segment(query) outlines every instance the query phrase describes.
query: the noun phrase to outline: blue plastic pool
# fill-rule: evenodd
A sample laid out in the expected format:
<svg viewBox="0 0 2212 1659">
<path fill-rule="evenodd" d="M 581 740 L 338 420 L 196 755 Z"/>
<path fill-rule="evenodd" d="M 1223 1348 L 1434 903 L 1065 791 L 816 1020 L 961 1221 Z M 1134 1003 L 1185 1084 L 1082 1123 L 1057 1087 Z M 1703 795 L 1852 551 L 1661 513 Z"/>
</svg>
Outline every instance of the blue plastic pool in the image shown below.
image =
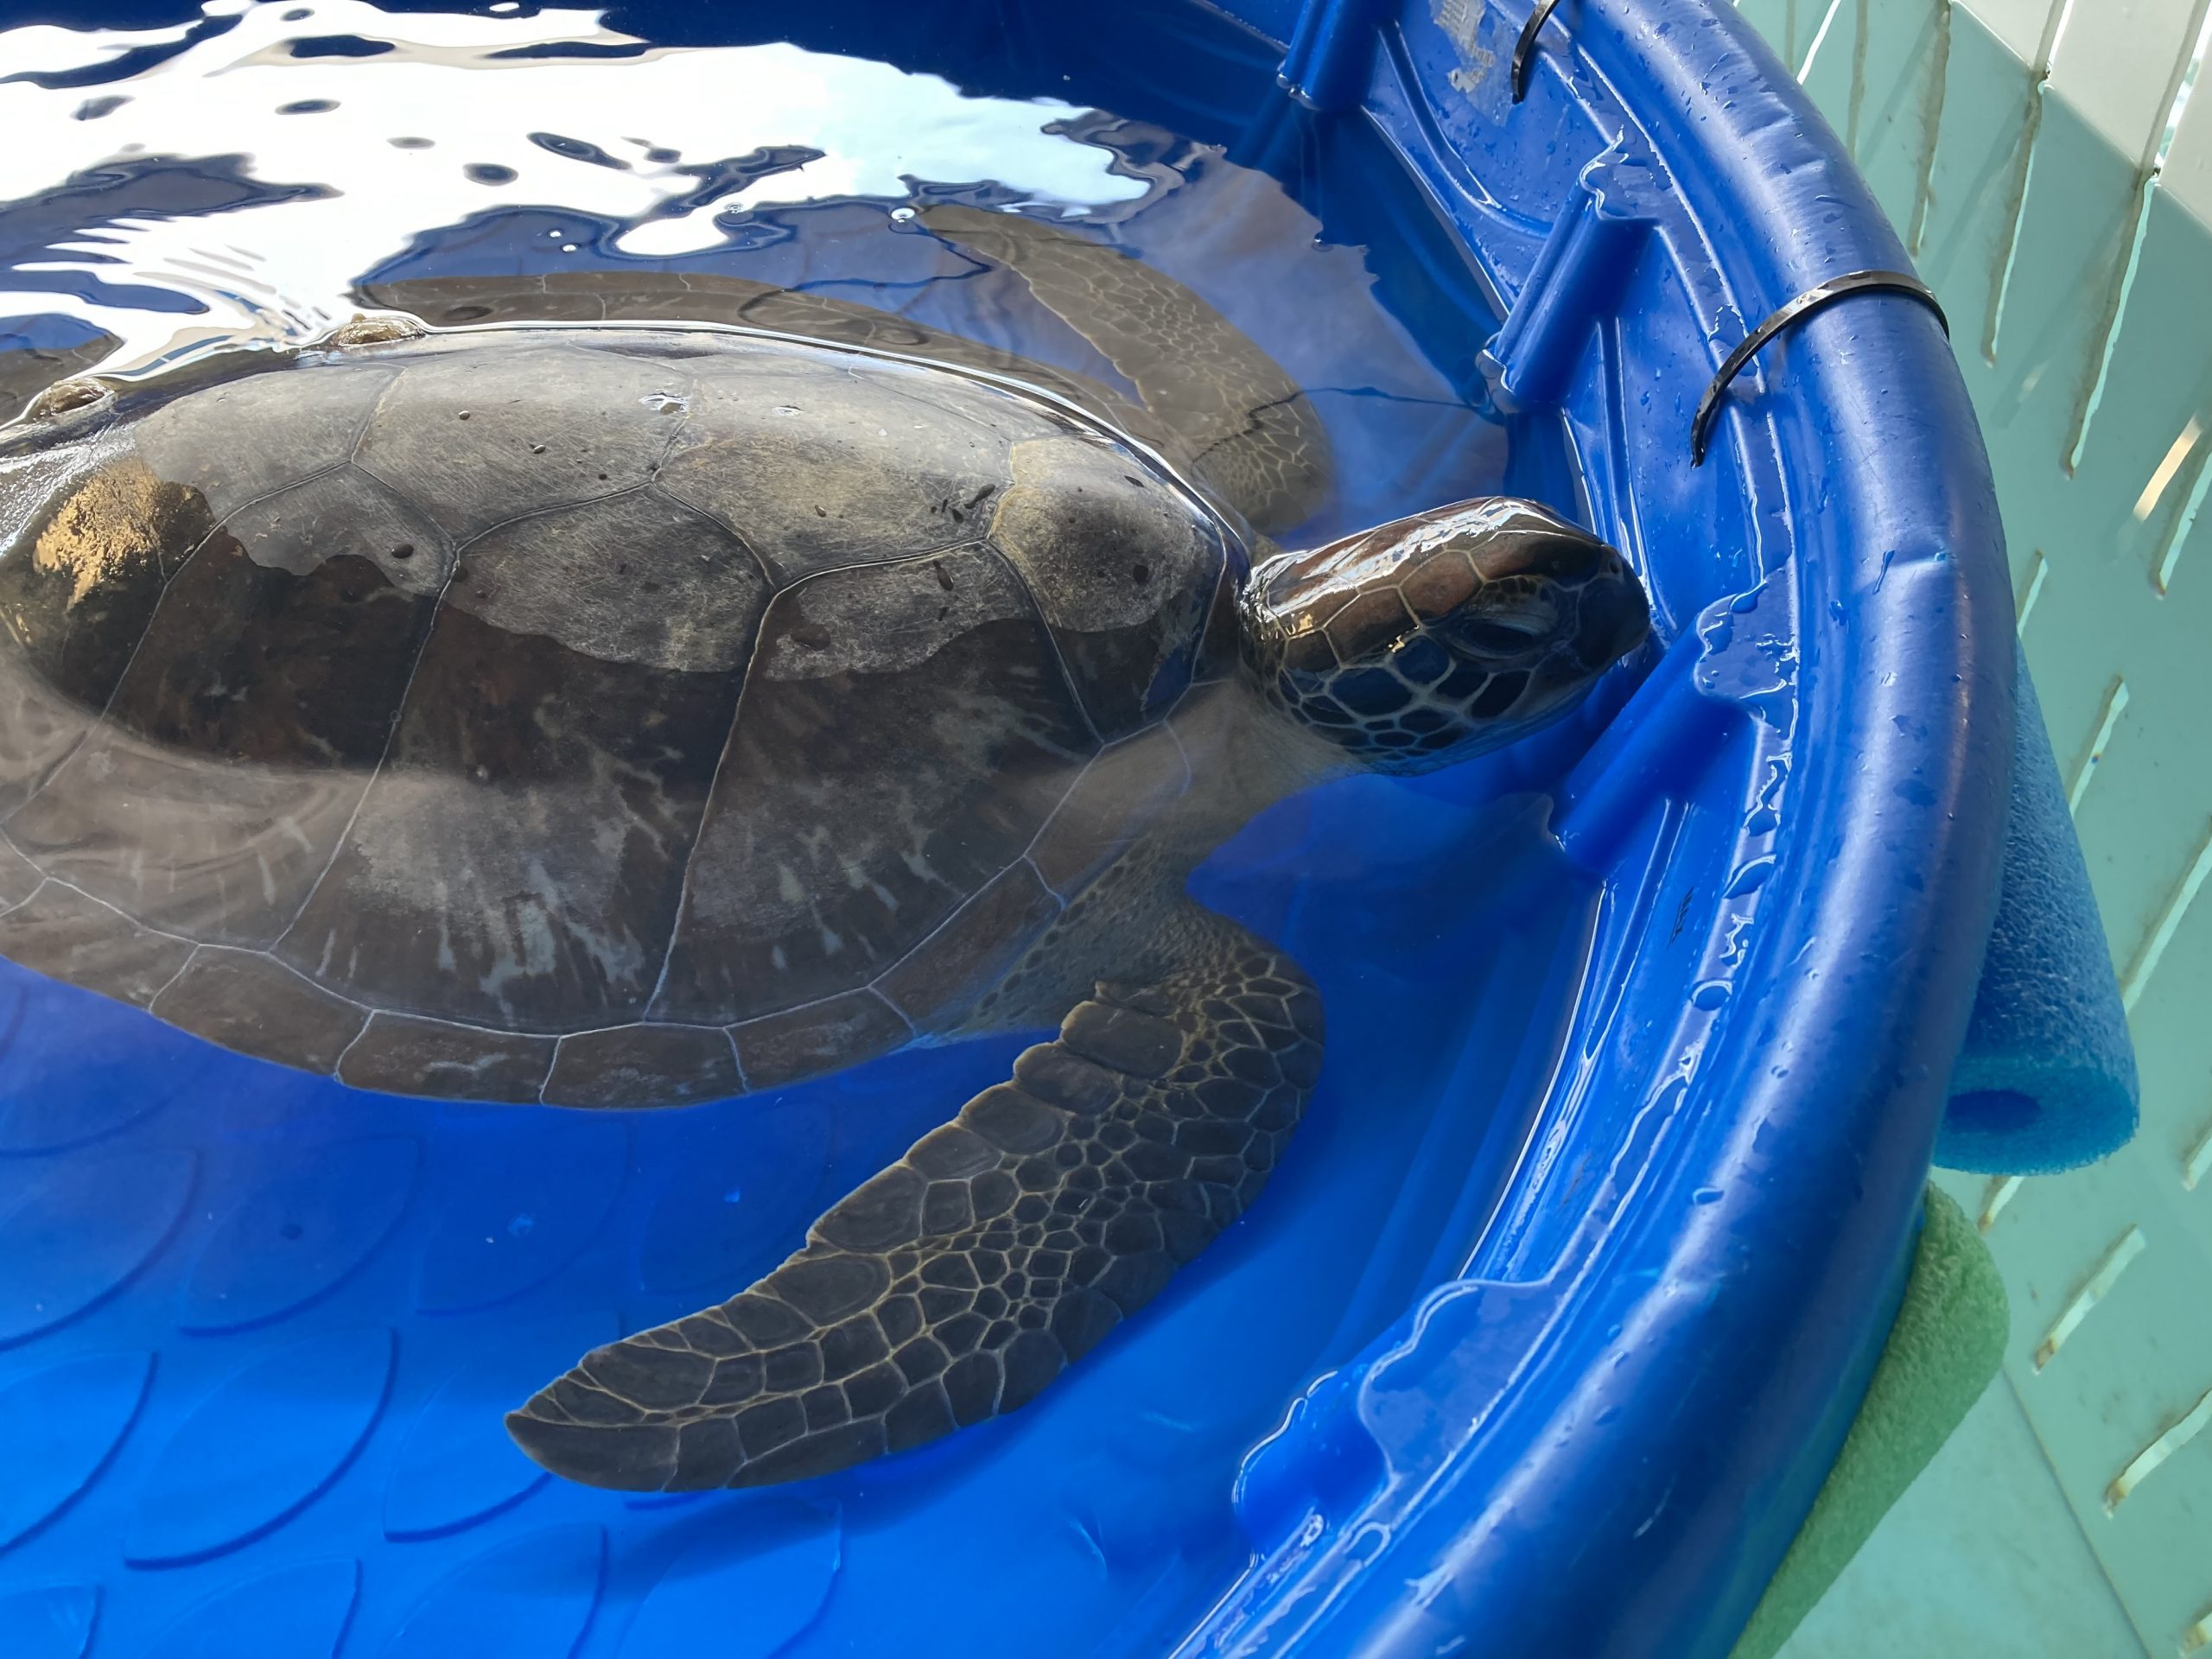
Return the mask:
<svg viewBox="0 0 2212 1659">
<path fill-rule="evenodd" d="M 0 966 L 0 1632 L 29 1656 L 631 1655 L 700 1642 L 723 1654 L 1409 1653 L 1724 1651 L 1812 1498 L 1887 1326 L 1942 1094 L 1993 906 L 2012 658 L 1993 507 L 1970 416 L 1932 321 L 1906 301 L 1870 297 L 1812 320 L 1743 380 L 1706 467 L 1688 464 L 1688 416 L 1719 354 L 1773 304 L 1839 270 L 1904 261 L 1847 167 L 1731 14 L 1584 0 L 1545 29 L 1525 104 L 1505 84 L 1523 7 L 1220 11 L 1165 2 L 1112 8 L 897 8 L 375 10 L 353 3 L 145 12 L 114 39 L 0 33 L 0 97 L 42 134 L 0 193 L 0 345 L 66 354 L 106 333 L 129 362 L 307 332 L 344 313 L 347 283 L 570 267 L 709 270 L 856 298 L 1089 372 L 1099 365 L 899 217 L 922 190 L 1089 221 L 1203 294 L 1308 387 L 1337 449 L 1338 489 L 1294 543 L 1488 489 L 1545 498 L 1617 541 L 1649 578 L 1662 642 L 1568 723 L 1511 754 L 1425 780 L 1350 779 L 1266 814 L 1200 874 L 1200 896 L 1294 950 L 1329 1000 L 1332 1046 L 1319 1094 L 1263 1202 L 1135 1322 L 1031 1408 L 902 1458 L 785 1490 L 633 1499 L 550 1481 L 506 1440 L 499 1414 L 592 1344 L 715 1300 L 782 1258 L 811 1217 L 1006 1069 L 1015 1039 L 906 1053 L 769 1096 L 622 1116 L 400 1102 L 234 1057 L 103 1000 Z"/>
</svg>

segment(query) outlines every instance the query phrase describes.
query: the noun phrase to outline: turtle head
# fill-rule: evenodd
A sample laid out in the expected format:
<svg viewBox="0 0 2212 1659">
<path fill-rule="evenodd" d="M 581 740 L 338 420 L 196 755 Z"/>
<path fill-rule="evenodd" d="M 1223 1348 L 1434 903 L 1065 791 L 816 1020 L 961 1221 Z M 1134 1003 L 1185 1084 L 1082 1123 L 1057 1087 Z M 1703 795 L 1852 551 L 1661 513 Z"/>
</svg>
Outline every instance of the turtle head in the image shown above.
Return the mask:
<svg viewBox="0 0 2212 1659">
<path fill-rule="evenodd" d="M 1523 500 L 1491 497 L 1414 515 L 1307 552 L 1282 554 L 1257 566 L 1244 600 L 1243 652 L 1268 701 L 1372 766 L 1397 772 L 1430 770 L 1514 741 L 1573 706 L 1605 670 L 1642 643 L 1649 632 L 1648 601 L 1637 577 L 1617 550 L 1545 509 Z"/>
</svg>

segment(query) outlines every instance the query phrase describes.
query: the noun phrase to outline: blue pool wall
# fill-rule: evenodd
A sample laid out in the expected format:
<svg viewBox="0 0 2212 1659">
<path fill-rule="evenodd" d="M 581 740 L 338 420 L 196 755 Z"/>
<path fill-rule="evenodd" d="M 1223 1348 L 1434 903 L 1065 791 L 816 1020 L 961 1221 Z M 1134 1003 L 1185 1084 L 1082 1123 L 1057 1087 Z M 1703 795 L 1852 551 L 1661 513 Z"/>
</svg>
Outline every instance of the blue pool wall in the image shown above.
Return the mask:
<svg viewBox="0 0 2212 1659">
<path fill-rule="evenodd" d="M 1156 0 L 1044 12 L 961 0 L 887 35 L 880 6 L 757 13 L 772 35 L 961 74 L 975 33 L 1018 17 L 1034 50 L 1018 86 L 1170 124 L 1294 171 L 1318 155 L 1317 190 L 1351 122 L 1374 122 L 1440 211 L 1374 180 L 1375 237 L 1471 265 L 1507 328 L 1466 308 L 1460 358 L 1471 374 L 1491 344 L 1497 396 L 1556 401 L 1573 454 L 1532 461 L 1518 486 L 1573 507 L 1627 548 L 1652 582 L 1665 650 L 1604 689 L 1586 717 L 1460 790 L 1541 782 L 1596 740 L 1561 791 L 1554 829 L 1605 894 L 1587 931 L 1577 1006 L 1522 1035 L 1530 1104 L 1485 1128 L 1464 1199 L 1427 1252 L 1440 1284 L 1376 1343 L 1306 1390 L 1245 1467 L 1237 1497 L 1254 1565 L 1164 1617 L 1191 1653 L 1436 1654 L 1468 1637 L 1499 1653 L 1722 1654 L 1795 1531 L 1848 1424 L 1895 1306 L 1934 1129 L 1994 907 L 2010 720 L 2010 611 L 1985 460 L 1934 321 L 1904 300 L 1854 300 L 1775 345 L 1738 385 L 1711 461 L 1688 466 L 1689 412 L 1715 360 L 1764 310 L 1823 276 L 1904 257 L 1838 146 L 1777 64 L 1725 6 L 1567 0 L 1545 29 L 1527 104 L 1510 105 L 1504 73 L 1526 5 L 1339 6 L 1323 81 L 1365 111 L 1249 118 L 1281 49 Z M 780 1542 L 674 1586 L 660 1617 L 687 1625 L 730 1593 L 755 1599 L 759 1650 L 803 1628 L 821 1588 L 868 1550 L 800 1495 L 727 1516 Z M 505 1543 L 480 1552 L 418 1616 L 448 1634 L 501 1605 L 486 1585 L 537 1596 L 552 1573 L 593 1586 L 614 1573 L 597 1531 L 543 1528 L 527 1573 Z M 350 1566 L 308 1560 L 236 1592 L 258 1605 L 334 1608 L 335 1646 L 360 1583 Z M 989 1458 L 1020 1473 L 1005 1436 L 928 1455 L 885 1479 L 914 1492 Z M 1136 1537 L 1165 1469 L 1095 1494 Z M 299 1361 L 315 1378 L 355 1377 L 378 1357 L 330 1339 Z M 143 1379 L 119 1367 L 83 1390 L 127 1415 Z M 192 1503 L 168 1507 L 179 1535 L 122 1545 L 192 1560 Z M 1278 44 L 1296 32 L 1294 7 L 1230 6 Z M 451 1524 L 440 1489 L 398 1530 Z M 153 1198 L 175 1185 L 143 1160 L 122 1173 Z M 254 1135 L 274 1104 L 239 1099 L 224 1109 Z M 351 1179 L 378 1191 L 399 1179 L 365 1158 Z M 698 8 L 702 37 L 732 38 L 727 13 Z M 377 1650 L 364 1609 L 343 1644 Z M 1128 1653 L 1161 1650 L 1132 1618 Z M 644 33 L 680 39 L 666 7 Z"/>
<path fill-rule="evenodd" d="M 1573 0 L 1545 26 L 1526 103 L 1510 103 L 1506 72 L 1528 6 L 1349 7 L 1318 84 L 1364 87 L 1347 120 L 1375 122 L 1451 219 L 1497 297 L 1509 348 L 1548 239 L 1584 312 L 1519 330 L 1525 356 L 1497 364 L 1501 396 L 1530 384 L 1556 397 L 1573 437 L 1594 524 L 1619 538 L 1650 578 L 1669 652 L 1563 793 L 1557 830 L 1609 885 L 1580 1011 L 1529 1144 L 1460 1279 L 1433 1292 L 1355 1363 L 1316 1383 L 1247 1465 L 1240 1497 L 1259 1558 L 1182 1652 L 1431 1654 L 1470 1632 L 1490 1651 L 1688 1656 L 1725 1653 L 1795 1534 L 1852 1419 L 1898 1298 L 1933 1141 L 1996 908 L 2013 713 L 2011 602 L 1989 466 L 1958 373 L 1935 317 L 1909 299 L 1866 296 L 1808 318 L 1738 381 L 1707 465 L 1688 463 L 1689 416 L 1719 358 L 1773 307 L 1840 272 L 1910 263 L 1840 144 L 1770 52 L 1728 7 L 1686 0 Z M 1298 32 L 1290 6 L 1244 0 L 1227 9 L 1279 41 Z M 1702 934 L 1719 957 L 1688 961 L 1679 942 Z"/>
<path fill-rule="evenodd" d="M 1236 1462 L 1312 1371 L 1352 1354 L 1421 1288 L 1453 1273 L 1506 1168 L 1577 985 L 1592 893 L 1543 847 L 1525 798 L 1495 818 L 1491 798 L 1549 779 L 1603 722 L 1591 719 L 1489 765 L 1414 782 L 1352 778 L 1268 813 L 1200 877 L 1199 893 L 1313 962 L 1331 1004 L 1332 1071 L 1259 1212 L 1038 1408 L 798 1491 L 632 1498 L 546 1480 L 505 1438 L 499 1414 L 591 1344 L 687 1312 L 770 1267 L 817 1213 L 1005 1069 L 1020 1039 L 899 1055 L 777 1096 L 614 1117 L 375 1097 L 219 1051 L 135 1011 L 0 963 L 0 1465 L 35 1470 L 0 1503 L 0 1631 L 36 1630 L 19 1659 L 606 1656 L 706 1639 L 728 1656 L 867 1649 L 893 1624 L 911 1655 L 1075 1651 L 1155 1657 L 1187 1630 L 1245 1559 L 1230 1500 Z M 1447 340 L 1452 385 L 1480 387 L 1478 347 L 1496 328 L 1448 236 L 1372 151 L 1330 156 L 1311 188 L 1365 216 L 1313 266 L 1373 274 L 1419 338 L 1367 324 L 1377 358 L 1309 378 L 1331 410 L 1344 485 L 1308 537 L 1388 517 L 1402 486 L 1427 501 L 1505 487 L 1573 502 L 1572 467 L 1557 429 L 1526 442 L 1382 354 Z M 885 232 L 889 201 L 823 200 L 759 213 L 737 274 L 886 283 L 945 327 L 991 303 L 965 280 L 907 293 L 926 245 Z M 77 216 L 181 218 L 257 187 L 244 156 L 190 156 L 188 150 L 99 168 L 65 212 L 40 199 L 0 258 L 28 271 Z M 620 268 L 620 222 L 515 203 L 424 230 L 365 278 L 539 269 L 569 241 Z M 1274 197 L 1205 159 L 1133 232 L 1145 254 L 1207 286 L 1190 225 L 1219 210 L 1221 185 Z M 1208 94 L 1256 105 L 1272 90 L 1272 53 L 1216 17 Z M 1308 252 L 1295 246 L 1220 301 L 1260 338 L 1314 300 L 1281 301 Z M 1081 92 L 1102 104 L 1146 96 L 1100 57 Z M 1049 91 L 1078 52 L 999 82 L 1004 92 Z M 1243 135 L 1218 112 L 1198 111 L 1224 143 Z M 1173 99 L 1142 105 L 1179 125 Z"/>
</svg>

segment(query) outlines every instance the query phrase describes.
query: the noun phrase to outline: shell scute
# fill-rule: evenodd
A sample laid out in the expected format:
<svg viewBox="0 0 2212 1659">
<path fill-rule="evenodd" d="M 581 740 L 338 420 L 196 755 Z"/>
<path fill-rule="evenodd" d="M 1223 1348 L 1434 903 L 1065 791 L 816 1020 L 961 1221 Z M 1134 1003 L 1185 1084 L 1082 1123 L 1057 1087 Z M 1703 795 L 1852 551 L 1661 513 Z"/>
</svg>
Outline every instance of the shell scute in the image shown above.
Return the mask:
<svg viewBox="0 0 2212 1659">
<path fill-rule="evenodd" d="M 701 366 L 696 416 L 658 476 L 661 489 L 731 527 L 767 560 L 779 582 L 791 582 L 814 572 L 926 551 L 976 539 L 1009 481 L 1006 442 L 991 429 L 907 393 L 894 365 L 865 363 L 849 368 L 822 364 L 766 372 L 740 361 L 715 373 Z"/>
<path fill-rule="evenodd" d="M 448 1098 L 517 1103 L 537 1102 L 553 1063 L 557 1039 L 378 1011 L 372 1014 L 365 1030 L 342 1056 L 335 1074 L 352 1087 L 396 1093 L 434 1093 Z"/>
<path fill-rule="evenodd" d="M 913 1036 L 912 1026 L 873 988 L 847 993 L 810 1006 L 758 1018 L 733 1027 L 730 1033 L 748 1084 L 756 1090 L 773 1088 L 841 1065 L 850 1065 L 899 1046 Z"/>
<path fill-rule="evenodd" d="M 194 493 L 218 519 L 247 503 L 340 466 L 350 457 L 378 401 L 400 376 L 392 366 L 343 362 L 328 365 L 276 367 L 214 382 L 149 410 L 130 430 L 136 449 L 151 472 L 176 488 Z"/>
<path fill-rule="evenodd" d="M 739 1094 L 742 1086 L 731 1044 L 721 1030 L 671 1024 L 640 1023 L 563 1037 L 543 1094 L 547 1103 L 593 1107 L 630 1106 L 642 1103 L 680 1106 Z"/>
<path fill-rule="evenodd" d="M 355 463 L 415 504 L 460 543 L 510 520 L 644 486 L 683 430 L 690 404 L 690 378 L 683 365 L 636 359 L 580 343 L 533 344 L 488 337 L 429 342 L 419 354 L 384 358 L 402 366 L 366 422 L 353 453 Z"/>
<path fill-rule="evenodd" d="M 171 578 L 100 718 L 10 824 L 16 845 L 47 869 L 151 925 L 206 942 L 266 947 L 283 931 L 332 855 L 389 736 L 391 721 L 435 610 L 434 600 L 392 587 L 369 560 L 347 555 L 324 559 L 296 575 L 283 562 L 299 563 L 281 525 L 246 543 L 226 531 L 211 535 Z"/>
<path fill-rule="evenodd" d="M 609 330 L 429 336 L 118 399 L 116 416 L 30 456 L 40 506 L 0 551 L 0 799 L 29 900 L 0 918 L 0 953 L 155 1011 L 231 1046 L 391 1091 L 592 1104 L 675 1103 L 789 1081 L 903 1042 L 989 988 L 1084 880 L 1187 786 L 1188 771 L 1162 716 L 1212 667 L 1208 619 L 1239 559 L 1235 534 L 1153 457 L 1078 412 L 982 377 L 799 342 Z"/>
<path fill-rule="evenodd" d="M 1205 613 L 1227 553 L 1218 529 L 1187 495 L 1122 447 L 1099 437 L 1065 436 L 1018 443 L 1012 452 L 1014 484 L 998 505 L 990 533 L 1033 589 L 1088 713 L 1103 739 L 1120 738 L 1157 716 L 1179 696 L 1192 678 Z"/>
<path fill-rule="evenodd" d="M 0 498 L 0 507 L 26 499 L 37 502 L 0 563 L 0 620 L 7 648 L 0 651 L 0 813 L 19 808 L 79 743 L 130 663 L 163 592 L 168 575 L 213 530 L 213 519 L 198 496 L 160 480 L 134 453 L 98 442 L 40 458 L 3 482 L 18 488 Z"/>
<path fill-rule="evenodd" d="M 36 971 L 142 1007 L 148 1007 L 189 960 L 195 947 L 191 943 L 142 927 L 114 909 L 60 882 L 48 880 L 21 905 L 0 917 L 0 955 Z"/>
<path fill-rule="evenodd" d="M 1027 862 L 1013 865 L 988 884 L 880 981 L 880 988 L 892 1004 L 918 1027 L 943 1011 L 964 1006 L 1000 979 L 1020 956 L 1024 945 L 1058 913 L 1060 905 Z"/>
<path fill-rule="evenodd" d="M 443 587 L 454 563 L 451 542 L 422 511 L 370 475 L 350 464 L 256 499 L 230 514 L 219 525 L 258 565 L 309 578 L 325 563 L 347 556 L 368 563 L 398 594 L 434 598 Z"/>
<path fill-rule="evenodd" d="M 765 618 L 755 663 L 700 834 L 657 1014 L 740 1022 L 859 988 L 892 967 L 963 903 L 1019 857 L 1094 745 L 1026 589 L 994 550 L 973 547 L 891 564 L 823 574 L 779 595 Z"/>
<path fill-rule="evenodd" d="M 605 660 L 541 634 L 512 634 L 451 603 L 441 609 L 416 671 L 388 752 L 336 856 L 277 950 L 295 968 L 381 1007 L 549 1035 L 639 1018 L 658 977 L 689 851 L 738 697 L 737 678 Z"/>
<path fill-rule="evenodd" d="M 544 637 L 582 656 L 669 671 L 720 674 L 743 670 L 770 590 L 759 563 L 744 544 L 711 519 L 652 490 L 641 490 L 506 523 L 472 542 L 446 593 L 446 604 L 509 634 Z"/>
<path fill-rule="evenodd" d="M 369 1011 L 338 998 L 261 952 L 209 947 L 195 952 L 182 971 L 155 1000 L 150 1009 L 158 1018 L 240 1052 L 330 1072 L 367 1022 Z"/>
</svg>

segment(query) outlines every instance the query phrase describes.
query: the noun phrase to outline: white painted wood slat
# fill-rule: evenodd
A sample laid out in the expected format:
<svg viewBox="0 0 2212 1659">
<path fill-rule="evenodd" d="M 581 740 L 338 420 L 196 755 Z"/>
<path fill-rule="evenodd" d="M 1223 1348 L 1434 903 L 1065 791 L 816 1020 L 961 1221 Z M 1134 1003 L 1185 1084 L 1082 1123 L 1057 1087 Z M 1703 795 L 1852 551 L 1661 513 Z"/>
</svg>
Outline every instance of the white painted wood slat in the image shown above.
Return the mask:
<svg viewBox="0 0 2212 1659">
<path fill-rule="evenodd" d="M 2038 65 L 2044 63 L 2064 0 L 1972 0 L 1965 8 L 2001 40 L 2024 64 Z"/>
<path fill-rule="evenodd" d="M 2199 34 L 2193 51 L 2195 83 L 2188 91 L 2162 176 L 2163 188 L 2180 204 L 2202 222 L 2212 226 L 2212 71 L 2206 68 L 2207 46 L 2212 43 L 2212 21 Z"/>
<path fill-rule="evenodd" d="M 2160 144 L 2174 98 L 2203 24 L 2206 0 L 2076 0 L 2075 11 L 2056 47 L 2050 66 L 2050 89 L 2067 98 L 2103 137 L 2147 170 Z"/>
</svg>

